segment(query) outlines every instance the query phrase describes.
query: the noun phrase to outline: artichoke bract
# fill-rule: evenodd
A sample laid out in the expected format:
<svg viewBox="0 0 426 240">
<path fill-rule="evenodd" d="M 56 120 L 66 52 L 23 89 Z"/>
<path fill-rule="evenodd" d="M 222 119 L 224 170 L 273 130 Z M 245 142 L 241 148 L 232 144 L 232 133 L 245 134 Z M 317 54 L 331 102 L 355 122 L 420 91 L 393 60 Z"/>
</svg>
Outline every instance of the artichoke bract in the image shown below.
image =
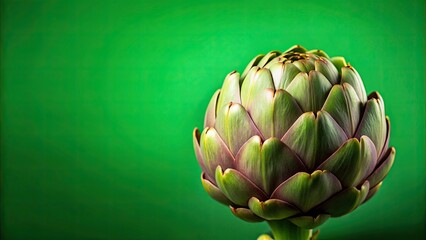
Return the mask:
<svg viewBox="0 0 426 240">
<path fill-rule="evenodd" d="M 275 239 L 309 239 L 313 230 L 331 217 L 342 216 L 352 211 L 372 197 L 380 188 L 394 161 L 395 148 L 389 148 L 390 122 L 386 115 L 383 99 L 377 91 L 367 95 L 360 75 L 343 57 L 330 57 L 322 50 L 308 50 L 298 45 L 284 52 L 272 51 L 265 55 L 258 55 L 252 60 L 241 74 L 235 71 L 227 75 L 220 90 L 215 92 L 208 105 L 202 133 L 196 127 L 193 132 L 193 143 L 197 159 L 202 170 L 201 179 L 205 191 L 215 200 L 230 207 L 233 214 L 249 222 L 268 221 Z"/>
</svg>

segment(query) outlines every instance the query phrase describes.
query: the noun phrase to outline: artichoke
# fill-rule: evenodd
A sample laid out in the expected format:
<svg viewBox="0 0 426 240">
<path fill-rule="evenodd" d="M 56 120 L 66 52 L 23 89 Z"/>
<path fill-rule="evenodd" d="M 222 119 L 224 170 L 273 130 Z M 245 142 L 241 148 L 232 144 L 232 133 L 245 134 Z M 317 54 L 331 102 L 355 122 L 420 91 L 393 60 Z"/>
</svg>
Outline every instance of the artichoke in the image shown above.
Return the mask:
<svg viewBox="0 0 426 240">
<path fill-rule="evenodd" d="M 319 226 L 331 217 L 339 217 L 352 211 L 372 197 L 380 188 L 394 161 L 395 149 L 389 147 L 390 123 L 385 111 L 384 101 L 377 91 L 367 96 L 360 75 L 343 57 L 329 57 L 323 50 L 307 50 L 298 44 L 284 52 L 272 51 L 265 55 L 259 55 L 252 59 L 241 75 L 236 71 L 229 73 L 224 80 L 222 88 L 216 91 L 208 104 L 202 134 L 196 127 L 193 132 L 193 143 L 197 159 L 202 170 L 201 179 L 205 191 L 214 199 L 223 204 L 228 205 L 235 216 L 250 222 L 268 221 L 275 239 L 309 239 L 312 235 L 312 229 Z"/>
</svg>

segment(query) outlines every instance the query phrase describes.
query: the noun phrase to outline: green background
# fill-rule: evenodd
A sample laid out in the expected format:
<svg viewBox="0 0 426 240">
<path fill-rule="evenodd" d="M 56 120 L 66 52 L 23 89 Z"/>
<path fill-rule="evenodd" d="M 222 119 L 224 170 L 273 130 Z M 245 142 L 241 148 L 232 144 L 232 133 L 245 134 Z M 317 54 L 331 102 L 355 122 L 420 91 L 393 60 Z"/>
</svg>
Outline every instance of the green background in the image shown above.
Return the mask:
<svg viewBox="0 0 426 240">
<path fill-rule="evenodd" d="M 201 171 L 193 154 L 191 133 L 194 127 L 202 127 L 204 111 L 213 92 L 220 87 L 226 74 L 235 69 L 241 71 L 254 55 L 276 49 L 283 50 L 295 44 L 301 44 L 309 49 L 321 48 L 332 56 L 343 55 L 361 73 L 368 93 L 377 89 L 383 96 L 392 125 L 391 144 L 397 148 L 396 162 L 381 190 L 372 200 L 349 215 L 329 221 L 321 227 L 320 239 L 423 239 L 425 234 L 425 4 L 423 0 L 411 1 L 267 1 L 238 2 L 232 1 L 102 1 L 1 1 L 1 234 L 3 239 L 253 239 L 269 229 L 265 223 L 251 224 L 235 218 L 227 208 L 213 201 L 203 190 L 199 179 Z"/>
</svg>

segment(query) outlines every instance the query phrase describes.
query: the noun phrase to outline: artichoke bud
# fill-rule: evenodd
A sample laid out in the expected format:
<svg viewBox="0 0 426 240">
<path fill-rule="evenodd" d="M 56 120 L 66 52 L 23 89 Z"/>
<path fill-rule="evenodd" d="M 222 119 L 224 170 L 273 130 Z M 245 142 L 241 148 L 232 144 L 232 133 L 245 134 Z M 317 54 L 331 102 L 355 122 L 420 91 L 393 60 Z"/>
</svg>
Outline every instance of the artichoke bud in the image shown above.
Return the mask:
<svg viewBox="0 0 426 240">
<path fill-rule="evenodd" d="M 221 89 L 215 92 L 208 105 L 205 117 L 204 131 L 194 130 L 193 139 L 196 156 L 202 171 L 201 179 L 203 187 L 212 198 L 223 204 L 228 205 L 234 215 L 244 220 L 253 222 L 266 220 L 272 221 L 285 219 L 302 228 L 312 229 L 323 223 L 330 217 L 342 216 L 352 211 L 369 199 L 377 192 L 393 163 L 395 156 L 395 148 L 389 148 L 390 123 L 385 114 L 384 101 L 377 91 L 367 96 L 360 74 L 342 57 L 329 57 L 323 50 L 309 50 L 297 44 L 284 52 L 274 51 L 254 57 L 249 63 L 241 75 L 236 70 L 226 76 Z"/>
</svg>

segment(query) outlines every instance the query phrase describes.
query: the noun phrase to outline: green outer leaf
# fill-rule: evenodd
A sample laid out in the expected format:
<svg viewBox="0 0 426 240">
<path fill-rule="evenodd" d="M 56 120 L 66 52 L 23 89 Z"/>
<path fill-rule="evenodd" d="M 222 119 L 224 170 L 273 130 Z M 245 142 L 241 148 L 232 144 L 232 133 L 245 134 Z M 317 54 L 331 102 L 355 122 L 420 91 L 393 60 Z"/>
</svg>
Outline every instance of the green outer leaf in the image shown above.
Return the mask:
<svg viewBox="0 0 426 240">
<path fill-rule="evenodd" d="M 353 136 L 359 123 L 362 108 L 362 104 L 352 86 L 346 83 L 342 85 L 334 85 L 329 94 L 326 100 L 322 109 L 328 112 L 336 121 L 342 128 L 348 136 Z"/>
<path fill-rule="evenodd" d="M 282 141 L 298 154 L 309 170 L 312 170 L 322 162 L 336 150 L 343 142 L 347 140 L 347 137 L 343 131 L 327 112 L 323 111 L 319 111 L 316 119 L 312 112 L 302 114 L 282 138 Z"/>
<path fill-rule="evenodd" d="M 201 175 L 201 179 L 202 185 L 204 189 L 208 194 L 211 197 L 215 200 L 225 205 L 229 205 L 233 203 L 228 199 L 226 197 L 220 190 L 219 188 L 218 188 L 211 182 L 207 179 L 204 177 L 206 177 L 204 172 Z"/>
<path fill-rule="evenodd" d="M 249 222 L 260 222 L 264 221 L 264 219 L 254 214 L 250 209 L 244 208 L 234 208 L 233 206 L 229 206 L 233 214 L 243 220 Z"/>
<path fill-rule="evenodd" d="M 284 64 L 283 74 L 282 72 L 281 78 L 278 82 L 276 89 L 287 89 L 288 86 L 301 71 L 292 63 L 288 62 Z M 274 82 L 276 81 L 275 79 Z"/>
<path fill-rule="evenodd" d="M 294 61 L 293 64 L 302 72 L 306 72 L 306 73 L 310 72 L 310 71 L 315 69 L 315 63 L 314 59 L 299 59 L 301 60 Z"/>
<path fill-rule="evenodd" d="M 218 111 L 222 110 L 225 106 L 232 102 L 233 103 L 241 103 L 240 94 L 240 87 L 239 83 L 240 77 L 239 73 L 235 71 L 233 71 L 227 75 L 222 86 L 221 93 L 218 98 L 217 107 Z"/>
<path fill-rule="evenodd" d="M 224 195 L 234 203 L 240 206 L 248 206 L 248 202 L 251 197 L 255 197 L 262 200 L 266 199 L 265 193 L 253 184 L 249 179 L 244 176 L 239 172 L 233 169 L 229 168 L 222 172 L 221 166 L 218 166 L 216 170 L 216 181 L 219 188 L 224 194 Z"/>
<path fill-rule="evenodd" d="M 341 67 L 342 75 L 341 80 L 341 84 L 346 83 L 350 84 L 355 90 L 358 96 L 362 103 L 365 103 L 367 100 L 366 92 L 361 78 L 358 73 L 353 67 L 348 65 L 342 68 Z"/>
<path fill-rule="evenodd" d="M 378 192 L 381 187 L 383 182 L 378 183 L 376 186 L 375 186 L 370 189 L 366 197 L 363 202 L 364 203 L 368 201 L 370 199 Z"/>
<path fill-rule="evenodd" d="M 256 56 L 250 61 L 241 75 L 241 79 L 244 80 L 248 74 L 251 69 L 255 66 L 257 66 L 257 65 L 261 59 L 265 56 L 264 54 L 260 54 Z"/>
<path fill-rule="evenodd" d="M 315 137 L 315 166 L 317 166 L 321 163 L 338 149 L 348 138 L 345 133 L 340 127 L 336 121 L 325 111 L 320 111 L 317 113 L 316 126 L 316 131 L 314 136 L 306 136 L 309 137 Z"/>
<path fill-rule="evenodd" d="M 254 122 L 265 138 L 276 137 L 281 138 L 302 113 L 302 112 L 297 103 L 289 93 L 282 89 L 275 91 L 271 89 L 267 89 L 260 93 L 259 93 L 256 99 L 249 110 L 249 111 Z"/>
<path fill-rule="evenodd" d="M 284 90 L 280 89 L 275 92 L 273 110 L 273 116 L 274 136 L 278 138 L 282 138 L 283 136 L 299 117 L 303 113 L 296 101 L 289 93 Z"/>
<path fill-rule="evenodd" d="M 253 123 L 250 117 L 242 105 L 233 103 L 235 104 L 230 104 L 218 112 L 215 126 L 220 136 L 222 137 L 232 153 L 235 156 L 243 144 L 251 137 L 255 135 L 260 135 Z"/>
<path fill-rule="evenodd" d="M 243 145 L 238 153 L 235 158 L 236 158 L 235 164 L 236 170 L 240 171 L 243 175 L 250 179 L 256 186 L 260 187 L 263 185 L 262 178 L 261 167 L 260 169 L 261 163 L 261 157 L 262 141 L 259 136 L 253 136 Z"/>
<path fill-rule="evenodd" d="M 272 195 L 271 198 L 276 198 L 293 204 L 304 212 L 307 212 L 333 195 L 342 189 L 340 182 L 331 172 L 326 171 L 316 170 L 311 174 L 303 172 L 299 172 L 277 187 L 277 188 Z"/>
<path fill-rule="evenodd" d="M 300 156 L 302 160 L 308 169 L 313 169 L 315 165 L 315 137 L 316 128 L 315 117 L 312 112 L 308 112 L 301 115 L 283 137 L 282 141 Z"/>
<path fill-rule="evenodd" d="M 272 193 L 275 188 L 284 181 L 296 173 L 302 171 L 306 171 L 305 167 L 299 158 L 294 154 L 292 150 L 287 147 L 283 142 L 276 138 L 268 138 L 264 143 L 262 147 L 261 156 L 261 163 L 260 167 L 262 179 L 262 189 L 268 194 Z"/>
<path fill-rule="evenodd" d="M 296 52 L 303 53 L 307 52 L 307 49 L 300 45 L 295 45 L 291 47 L 285 51 L 283 52 L 286 53 L 291 51 Z"/>
<path fill-rule="evenodd" d="M 262 146 L 260 137 L 254 136 L 246 142 L 236 156 L 235 168 L 252 181 L 257 186 L 263 190 L 266 194 L 270 194 L 275 188 L 277 186 L 289 177 L 298 172 L 306 170 L 303 164 L 300 160 L 286 145 L 276 138 L 267 139 Z"/>
<path fill-rule="evenodd" d="M 328 59 L 330 58 L 327 54 L 327 53 L 322 50 L 315 49 L 313 50 L 307 51 L 307 53 L 315 54 L 316 56 L 323 57 Z"/>
<path fill-rule="evenodd" d="M 386 138 L 385 143 L 381 152 L 378 158 L 378 160 L 381 160 L 386 152 L 389 146 L 390 133 L 391 129 L 390 120 L 388 116 L 386 116 Z"/>
<path fill-rule="evenodd" d="M 385 155 L 384 159 L 380 164 L 374 171 L 367 179 L 370 183 L 372 187 L 376 185 L 384 179 L 390 170 L 394 162 L 396 152 L 395 148 L 391 147 L 392 148 L 389 148 Z"/>
<path fill-rule="evenodd" d="M 252 211 L 257 215 L 267 220 L 279 220 L 293 216 L 301 212 L 297 208 L 290 204 L 284 201 L 277 199 L 269 199 L 263 202 L 253 196 L 249 201 L 249 206 Z"/>
<path fill-rule="evenodd" d="M 285 64 L 281 62 L 276 61 L 276 62 L 268 64 L 268 67 L 271 73 L 274 84 L 275 89 L 279 89 L 279 86 L 282 80 L 282 77 L 284 73 L 284 68 Z"/>
<path fill-rule="evenodd" d="M 218 97 L 220 93 L 220 89 L 213 94 L 213 95 L 208 105 L 205 116 L 204 124 L 204 128 L 209 127 L 214 127 L 215 123 L 216 115 L 216 108 Z"/>
<path fill-rule="evenodd" d="M 288 86 L 286 90 L 294 97 L 304 112 L 312 111 L 315 112 L 321 109 L 332 86 L 325 76 L 321 73 L 316 71 L 310 71 L 308 76 L 306 73 L 299 73 L 295 78 Z"/>
<path fill-rule="evenodd" d="M 269 69 L 256 67 L 251 70 L 242 84 L 241 89 L 241 99 L 242 105 L 249 108 L 253 101 L 257 96 L 257 94 L 265 89 L 270 88 L 274 89 L 274 85 L 271 73 Z"/>
<path fill-rule="evenodd" d="M 360 143 L 356 138 L 350 139 L 344 144 L 332 155 L 318 167 L 318 169 L 330 171 L 338 178 L 344 187 L 357 186 L 365 177 L 369 175 L 374 168 L 377 160 L 376 151 L 374 145 L 368 137 L 363 136 Z"/>
<path fill-rule="evenodd" d="M 234 159 L 232 155 L 227 147 L 214 128 L 205 128 L 201 135 L 200 142 L 200 147 L 202 156 L 204 161 L 204 165 L 206 169 L 206 173 L 209 177 L 214 178 L 215 174 L 216 166 L 220 165 L 225 168 L 231 167 L 233 165 Z"/>
<path fill-rule="evenodd" d="M 272 89 L 265 89 L 257 95 L 256 99 L 250 106 L 249 111 L 252 119 L 255 124 L 265 138 L 269 138 L 275 135 L 274 132 L 274 113 L 275 91 Z"/>
<path fill-rule="evenodd" d="M 314 210 L 316 212 L 326 213 L 331 215 L 333 217 L 337 217 L 342 216 L 354 210 L 364 199 L 368 192 L 369 184 L 367 180 L 361 187 L 360 191 L 355 187 L 351 187 L 343 190 L 332 197 L 326 201 Z"/>
<path fill-rule="evenodd" d="M 339 77 L 338 79 L 339 74 L 336 68 L 331 61 L 326 58 L 322 57 L 319 57 L 315 62 L 315 70 L 322 73 L 329 81 L 332 85 L 337 84 L 339 81 Z"/>
<path fill-rule="evenodd" d="M 340 77 L 342 72 L 342 67 L 348 66 L 347 65 L 346 61 L 343 57 L 339 56 L 335 56 L 337 57 L 332 57 L 330 60 L 334 65 L 338 71 L 339 75 Z"/>
<path fill-rule="evenodd" d="M 387 133 L 386 118 L 384 113 L 380 104 L 380 100 L 376 99 L 370 99 L 367 103 L 364 112 L 363 116 L 360 122 L 357 130 L 354 137 L 360 138 L 363 134 L 367 136 L 372 140 L 376 147 L 377 153 L 377 157 L 380 154 L 385 143 Z"/>
<path fill-rule="evenodd" d="M 203 171 L 206 171 L 206 167 L 205 167 L 203 158 L 201 153 L 200 144 L 200 133 L 198 128 L 195 128 L 193 131 L 193 145 L 196 156 L 196 158 L 200 166 Z"/>
<path fill-rule="evenodd" d="M 276 57 L 281 54 L 279 51 L 275 50 L 273 51 L 272 51 L 268 53 L 261 59 L 257 65 L 258 66 L 261 68 L 265 67 L 265 66 L 268 62 Z"/>
<path fill-rule="evenodd" d="M 329 219 L 330 215 L 325 214 L 321 214 L 315 217 L 315 218 L 311 216 L 302 216 L 288 219 L 292 222 L 292 223 L 302 228 L 308 229 L 312 229 L 317 227 L 321 225 L 326 221 Z"/>
</svg>

